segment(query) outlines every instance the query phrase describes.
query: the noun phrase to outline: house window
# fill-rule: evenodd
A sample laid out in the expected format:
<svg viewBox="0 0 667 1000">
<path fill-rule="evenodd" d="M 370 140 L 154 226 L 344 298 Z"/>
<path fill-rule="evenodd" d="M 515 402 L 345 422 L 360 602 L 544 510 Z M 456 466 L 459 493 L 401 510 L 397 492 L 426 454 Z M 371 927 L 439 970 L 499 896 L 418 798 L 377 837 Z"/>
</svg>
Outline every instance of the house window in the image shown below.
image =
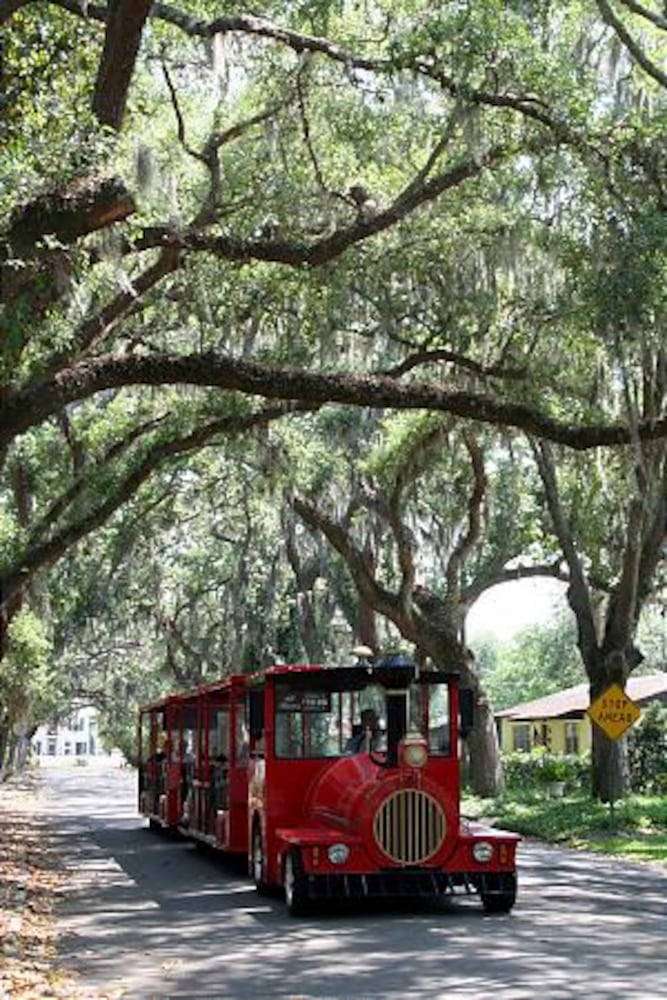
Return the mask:
<svg viewBox="0 0 667 1000">
<path fill-rule="evenodd" d="M 513 727 L 513 751 L 526 751 L 530 750 L 530 724 L 515 724 Z"/>
<path fill-rule="evenodd" d="M 546 749 L 550 749 L 551 739 L 550 728 L 548 724 L 543 722 L 534 726 L 532 735 L 533 747 L 543 747 Z"/>
<path fill-rule="evenodd" d="M 565 752 L 568 754 L 579 754 L 579 745 L 578 726 L 576 722 L 565 722 Z"/>
</svg>

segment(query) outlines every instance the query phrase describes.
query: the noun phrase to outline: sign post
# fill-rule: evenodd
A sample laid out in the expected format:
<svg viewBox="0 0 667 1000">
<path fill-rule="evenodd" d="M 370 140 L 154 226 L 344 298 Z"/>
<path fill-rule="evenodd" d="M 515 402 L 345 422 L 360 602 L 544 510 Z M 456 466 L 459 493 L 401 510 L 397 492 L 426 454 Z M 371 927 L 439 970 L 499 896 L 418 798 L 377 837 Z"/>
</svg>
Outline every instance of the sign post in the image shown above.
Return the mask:
<svg viewBox="0 0 667 1000">
<path fill-rule="evenodd" d="M 618 684 L 612 684 L 600 695 L 591 704 L 587 710 L 587 714 L 602 730 L 610 741 L 617 741 L 637 720 L 641 714 L 641 710 Z M 611 785 L 609 790 L 610 802 L 610 821 L 613 828 L 614 823 L 614 808 L 613 765 L 610 769 Z"/>
</svg>

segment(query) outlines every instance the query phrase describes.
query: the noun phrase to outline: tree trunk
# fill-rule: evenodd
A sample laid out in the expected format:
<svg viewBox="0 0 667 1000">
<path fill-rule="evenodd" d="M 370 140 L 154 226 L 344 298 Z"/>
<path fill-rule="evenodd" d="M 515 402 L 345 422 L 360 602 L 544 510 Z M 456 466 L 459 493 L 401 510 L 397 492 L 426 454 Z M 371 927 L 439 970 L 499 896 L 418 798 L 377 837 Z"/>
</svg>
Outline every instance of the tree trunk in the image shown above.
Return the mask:
<svg viewBox="0 0 667 1000">
<path fill-rule="evenodd" d="M 592 722 L 592 796 L 604 802 L 610 802 L 626 796 L 630 791 L 630 779 L 626 739 L 610 740 L 596 723 Z M 613 683 L 624 689 L 630 673 L 626 656 L 617 650 L 606 654 L 598 648 L 594 657 L 589 657 L 589 662 L 585 664 L 590 680 L 590 700 L 591 704 L 605 692 Z"/>
<path fill-rule="evenodd" d="M 504 786 L 504 779 L 497 728 L 493 711 L 476 671 L 473 656 L 468 650 L 462 662 L 459 654 L 454 661 L 452 657 L 461 646 L 448 637 L 449 655 L 443 652 L 439 662 L 443 669 L 454 669 L 459 671 L 461 688 L 470 688 L 474 693 L 474 725 L 462 748 L 463 780 L 475 795 L 482 797 L 494 797 L 502 793 Z"/>
<path fill-rule="evenodd" d="M 593 723 L 592 784 L 592 792 L 593 796 L 603 802 L 608 802 L 612 803 L 626 795 L 629 790 L 629 770 L 626 739 L 610 740 L 597 725 Z"/>
<path fill-rule="evenodd" d="M 14 732 L 10 730 L 8 742 L 6 746 L 4 768 L 5 777 L 9 777 L 15 773 L 17 769 L 17 760 L 18 738 Z"/>
<path fill-rule="evenodd" d="M 359 643 L 377 651 L 380 647 L 377 631 L 377 626 L 375 613 L 372 607 L 360 597 L 358 605 L 358 637 Z"/>
<path fill-rule="evenodd" d="M 470 688 L 475 692 L 476 708 L 474 731 L 466 742 L 471 787 L 478 795 L 493 796 L 502 792 L 502 771 L 498 738 L 493 715 L 476 673 L 472 656 L 462 641 L 465 610 L 460 601 L 445 598 L 420 585 L 412 586 L 413 568 L 410 546 L 405 543 L 407 531 L 394 531 L 402 544 L 402 586 L 398 592 L 391 592 L 379 583 L 375 574 L 375 560 L 355 544 L 349 532 L 318 509 L 300 498 L 294 498 L 293 506 L 298 515 L 313 529 L 322 533 L 345 560 L 357 588 L 359 603 L 392 621 L 405 640 L 414 645 L 416 657 L 421 660 L 429 658 L 438 669 L 459 673 L 461 686 Z"/>
<path fill-rule="evenodd" d="M 7 749 L 7 739 L 9 731 L 9 720 L 7 715 L 4 712 L 0 718 L 0 782 L 6 779 L 5 768 Z"/>
<path fill-rule="evenodd" d="M 494 797 L 502 792 L 504 784 L 496 726 L 493 712 L 483 691 L 478 688 L 475 703 L 475 711 L 474 728 L 467 739 L 464 751 L 464 780 L 468 781 L 473 794 L 483 797 Z"/>
</svg>

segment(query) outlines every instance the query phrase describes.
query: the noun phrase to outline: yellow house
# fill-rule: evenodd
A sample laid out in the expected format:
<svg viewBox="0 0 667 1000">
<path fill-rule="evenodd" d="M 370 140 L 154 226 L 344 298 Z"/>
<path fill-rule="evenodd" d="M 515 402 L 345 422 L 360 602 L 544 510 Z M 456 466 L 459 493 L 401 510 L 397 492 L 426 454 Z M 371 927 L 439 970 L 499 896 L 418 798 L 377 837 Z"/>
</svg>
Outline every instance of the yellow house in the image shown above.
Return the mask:
<svg viewBox="0 0 667 1000">
<path fill-rule="evenodd" d="M 536 747 L 544 746 L 554 753 L 582 754 L 591 748 L 591 722 L 586 712 L 590 702 L 589 684 L 584 683 L 529 702 L 522 703 L 496 713 L 495 717 L 499 732 L 500 747 L 503 752 L 528 751 Z M 659 700 L 667 704 L 667 673 L 660 672 L 651 675 L 631 677 L 626 686 L 626 694 L 641 707 L 654 700 Z"/>
</svg>

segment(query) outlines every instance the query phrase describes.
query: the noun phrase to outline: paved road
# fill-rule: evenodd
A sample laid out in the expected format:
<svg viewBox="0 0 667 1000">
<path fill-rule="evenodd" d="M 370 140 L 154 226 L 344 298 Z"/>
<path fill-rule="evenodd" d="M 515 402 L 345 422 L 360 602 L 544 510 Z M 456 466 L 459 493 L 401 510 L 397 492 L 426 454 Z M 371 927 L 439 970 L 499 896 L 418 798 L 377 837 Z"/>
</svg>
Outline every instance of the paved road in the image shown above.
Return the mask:
<svg viewBox="0 0 667 1000">
<path fill-rule="evenodd" d="M 533 844 L 520 847 L 520 898 L 511 916 L 486 917 L 476 901 L 328 913 L 301 920 L 289 919 L 280 900 L 258 898 L 246 877 L 184 843 L 165 840 L 146 831 L 135 813 L 133 772 L 97 767 L 44 770 L 43 803 L 52 815 L 59 847 L 68 870 L 68 892 L 61 919 L 61 952 L 88 989 L 131 1000 L 209 1000 L 269 1000 L 430 1000 L 456 998 L 507 1000 L 571 1000 L 667 999 L 667 872 Z"/>
</svg>

